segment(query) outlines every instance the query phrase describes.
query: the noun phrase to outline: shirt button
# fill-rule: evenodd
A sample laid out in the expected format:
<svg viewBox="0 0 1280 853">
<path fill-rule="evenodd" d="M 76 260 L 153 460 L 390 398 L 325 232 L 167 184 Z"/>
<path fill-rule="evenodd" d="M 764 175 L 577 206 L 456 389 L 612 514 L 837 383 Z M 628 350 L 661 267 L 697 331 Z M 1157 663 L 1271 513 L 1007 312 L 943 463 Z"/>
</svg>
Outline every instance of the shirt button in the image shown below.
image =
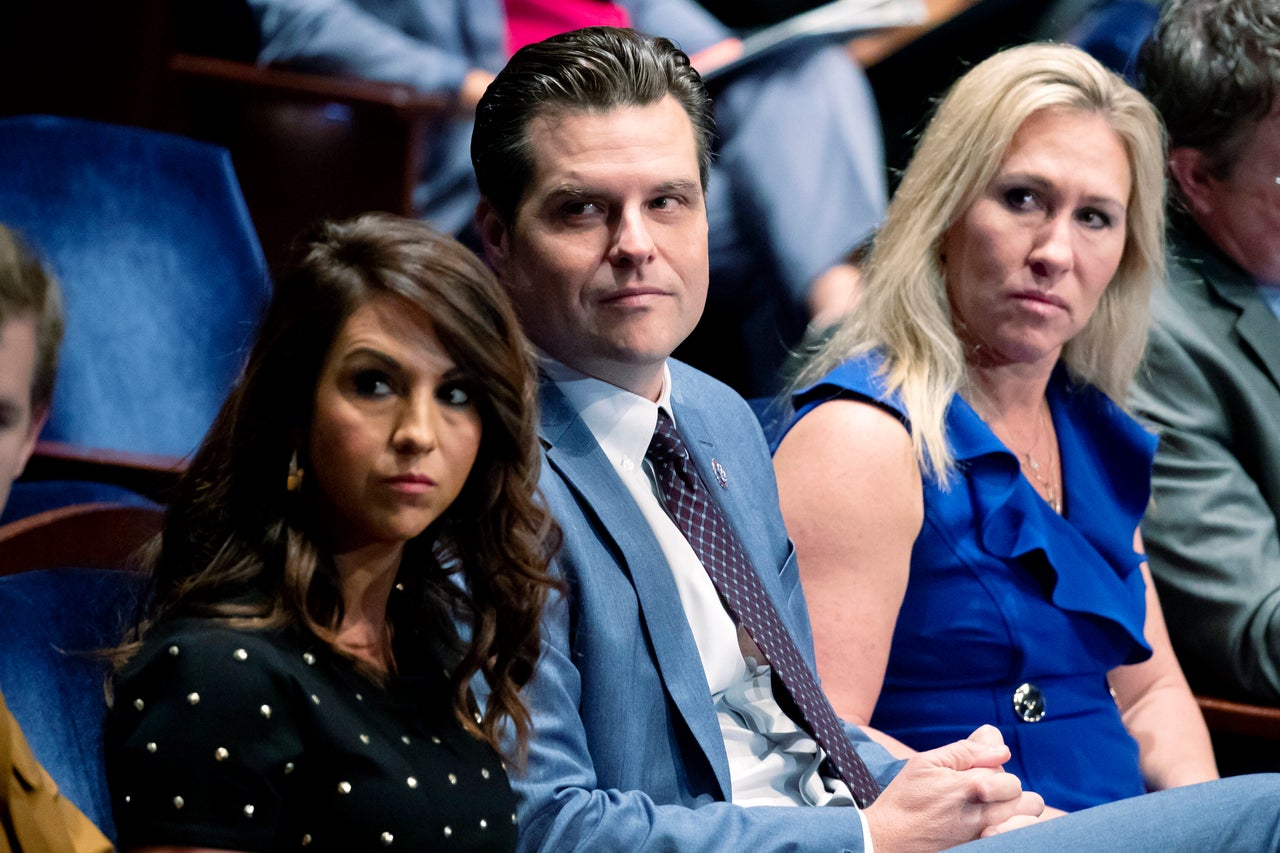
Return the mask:
<svg viewBox="0 0 1280 853">
<path fill-rule="evenodd" d="M 1023 683 L 1014 690 L 1012 699 L 1015 712 L 1023 722 L 1033 723 L 1040 721 L 1045 716 L 1046 710 L 1045 698 L 1040 688 L 1030 683 Z"/>
</svg>

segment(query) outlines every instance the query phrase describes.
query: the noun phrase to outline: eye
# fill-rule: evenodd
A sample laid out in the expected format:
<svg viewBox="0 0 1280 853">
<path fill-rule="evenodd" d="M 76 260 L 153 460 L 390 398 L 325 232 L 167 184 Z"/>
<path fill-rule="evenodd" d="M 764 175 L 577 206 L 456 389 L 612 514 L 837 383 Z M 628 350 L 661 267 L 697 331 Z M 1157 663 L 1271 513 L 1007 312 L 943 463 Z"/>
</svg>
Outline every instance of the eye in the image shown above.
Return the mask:
<svg viewBox="0 0 1280 853">
<path fill-rule="evenodd" d="M 1077 219 L 1090 229 L 1101 230 L 1111 227 L 1114 221 L 1111 215 L 1095 208 L 1087 208 L 1078 212 Z"/>
<path fill-rule="evenodd" d="M 680 200 L 672 196 L 663 196 L 653 200 L 650 204 L 651 208 L 662 210 L 671 210 L 677 208 L 680 204 Z"/>
<path fill-rule="evenodd" d="M 440 387 L 437 392 L 437 398 L 446 405 L 459 408 L 472 405 L 473 395 L 471 389 L 462 383 L 450 383 Z"/>
<path fill-rule="evenodd" d="M 1030 211 L 1036 209 L 1038 205 L 1038 200 L 1034 191 L 1026 187 L 1015 187 L 1004 191 L 1002 198 L 1005 204 L 1009 209 L 1017 211 Z"/>
<path fill-rule="evenodd" d="M 371 398 L 383 398 L 396 393 L 391 379 L 384 371 L 368 369 L 357 372 L 352 378 L 352 386 L 360 396 Z"/>
<path fill-rule="evenodd" d="M 583 200 L 575 200 L 565 204 L 561 209 L 566 216 L 573 218 L 588 216 L 596 214 L 602 211 L 601 206 L 594 202 Z"/>
</svg>

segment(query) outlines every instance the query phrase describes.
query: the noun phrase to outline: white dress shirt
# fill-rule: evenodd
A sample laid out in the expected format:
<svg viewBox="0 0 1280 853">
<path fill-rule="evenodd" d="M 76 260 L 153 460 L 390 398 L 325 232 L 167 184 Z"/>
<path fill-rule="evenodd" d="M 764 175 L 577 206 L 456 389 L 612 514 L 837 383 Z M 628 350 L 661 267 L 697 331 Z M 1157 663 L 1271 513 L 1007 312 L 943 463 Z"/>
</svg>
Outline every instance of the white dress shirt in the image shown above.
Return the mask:
<svg viewBox="0 0 1280 853">
<path fill-rule="evenodd" d="M 670 404 L 670 371 L 664 368 L 662 390 L 657 403 L 603 381 L 587 376 L 543 355 L 540 366 L 577 411 L 615 469 L 654 534 L 671 569 L 701 660 L 718 717 L 730 768 L 732 803 L 745 806 L 770 805 L 856 805 L 842 780 L 824 777 L 819 771 L 824 755 L 813 739 L 782 711 L 774 696 L 769 666 L 757 663 L 759 653 L 749 636 L 735 624 L 691 545 L 663 507 L 654 475 L 645 455 L 655 428 L 659 406 L 675 420 Z M 865 817 L 862 821 L 865 851 L 873 850 Z"/>
<path fill-rule="evenodd" d="M 1280 320 L 1280 286 L 1260 284 L 1258 286 L 1259 292 L 1273 314 Z"/>
</svg>

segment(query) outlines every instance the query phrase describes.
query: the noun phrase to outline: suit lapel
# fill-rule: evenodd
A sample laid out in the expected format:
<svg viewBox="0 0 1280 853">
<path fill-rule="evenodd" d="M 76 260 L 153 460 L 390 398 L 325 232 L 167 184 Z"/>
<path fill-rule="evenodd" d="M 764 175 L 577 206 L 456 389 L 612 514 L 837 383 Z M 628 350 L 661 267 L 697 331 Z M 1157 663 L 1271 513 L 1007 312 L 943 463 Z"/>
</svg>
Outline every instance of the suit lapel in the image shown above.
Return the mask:
<svg viewBox="0 0 1280 853">
<path fill-rule="evenodd" d="M 1244 271 L 1211 254 L 1206 260 L 1205 279 L 1210 287 L 1225 301 L 1239 309 L 1240 313 L 1236 323 L 1237 332 L 1275 384 L 1280 388 L 1280 319 L 1275 316 L 1257 290 L 1258 286 Z"/>
<path fill-rule="evenodd" d="M 579 505 L 601 539 L 617 558 L 619 568 L 630 578 L 659 671 L 671 698 L 714 770 L 723 797 L 729 797 L 730 778 L 723 738 L 710 698 L 706 675 L 671 572 L 651 529 L 592 434 L 553 383 L 544 379 L 541 384 L 542 421 L 540 430 L 548 462 L 575 494 Z M 608 571 L 607 565 L 590 569 Z"/>
<path fill-rule="evenodd" d="M 1274 383 L 1280 388 L 1280 321 L 1258 297 L 1256 302 L 1246 307 L 1237 324 L 1237 329 L 1243 340 L 1254 352 Z"/>
</svg>

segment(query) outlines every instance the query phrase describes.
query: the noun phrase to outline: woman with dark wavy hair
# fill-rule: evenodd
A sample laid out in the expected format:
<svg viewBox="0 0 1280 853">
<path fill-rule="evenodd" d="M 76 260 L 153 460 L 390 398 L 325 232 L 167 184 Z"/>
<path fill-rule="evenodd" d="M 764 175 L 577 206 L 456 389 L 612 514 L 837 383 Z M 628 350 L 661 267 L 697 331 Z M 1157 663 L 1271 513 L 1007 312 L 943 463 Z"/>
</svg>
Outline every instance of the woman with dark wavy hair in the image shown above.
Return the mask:
<svg viewBox="0 0 1280 853">
<path fill-rule="evenodd" d="M 122 849 L 192 848 L 245 850 L 324 849 L 498 849 L 515 846 L 514 803 L 497 749 L 500 729 L 510 724 L 523 744 L 529 721 L 518 692 L 538 656 L 540 611 L 553 582 L 545 570 L 559 533 L 535 493 L 538 471 L 534 379 L 528 348 L 504 293 L 472 252 L 420 223 L 377 213 L 318 227 L 295 270 L 280 282 L 243 374 L 178 486 L 153 563 L 153 598 L 135 641 L 121 649 L 107 738 L 109 770 Z M 477 673 L 488 686 L 482 714 L 470 688 Z"/>
</svg>

